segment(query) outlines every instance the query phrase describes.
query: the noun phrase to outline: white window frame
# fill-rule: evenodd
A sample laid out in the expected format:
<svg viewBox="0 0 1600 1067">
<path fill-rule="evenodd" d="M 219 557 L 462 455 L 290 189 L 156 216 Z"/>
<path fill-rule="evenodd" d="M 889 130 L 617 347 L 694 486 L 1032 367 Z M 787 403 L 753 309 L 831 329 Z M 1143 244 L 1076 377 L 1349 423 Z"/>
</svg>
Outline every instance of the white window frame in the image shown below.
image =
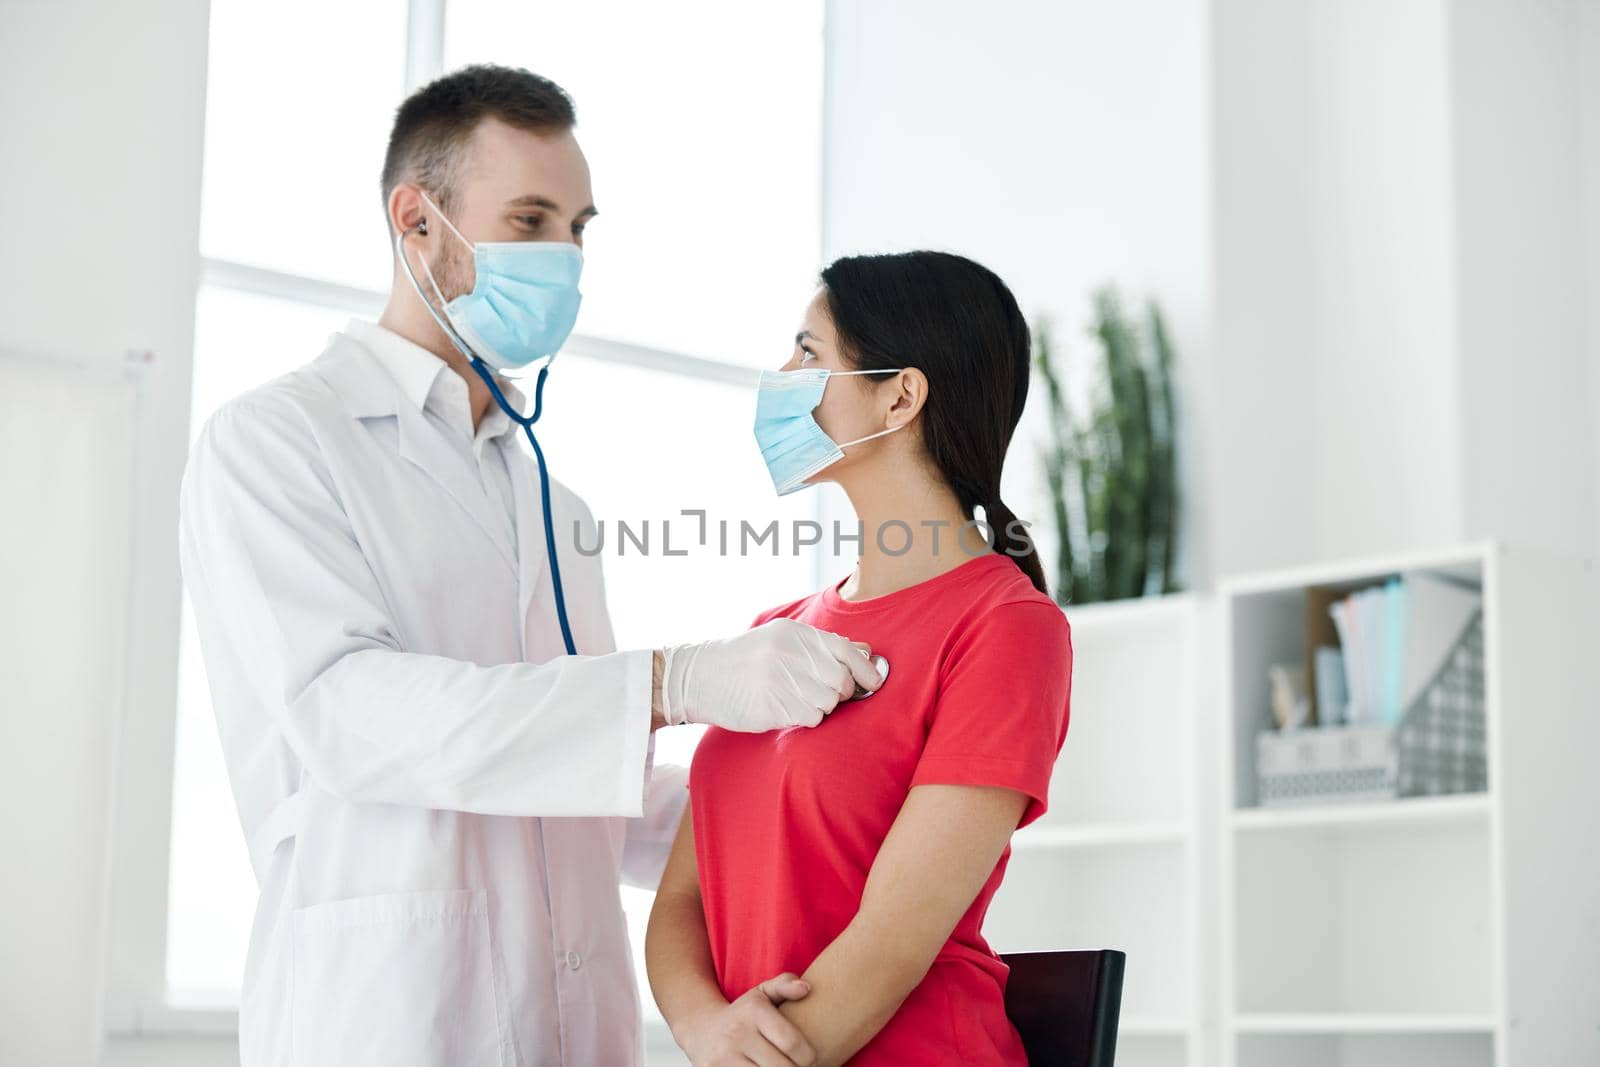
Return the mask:
<svg viewBox="0 0 1600 1067">
<path fill-rule="evenodd" d="M 237 1035 L 238 1017 L 235 1004 L 173 1003 L 166 979 L 167 943 L 181 590 L 169 513 L 161 524 L 147 522 L 133 549 L 137 571 L 154 579 L 137 583 L 129 613 L 131 664 L 127 673 L 125 715 L 115 756 L 114 815 L 110 847 L 104 1032 L 111 1039 L 225 1038 Z M 387 298 L 382 292 L 229 260 L 202 257 L 196 285 L 276 298 L 376 319 Z M 165 375 L 174 394 L 163 405 L 141 405 L 141 442 L 157 439 L 161 447 L 142 450 L 135 476 L 139 499 L 152 492 L 175 495 L 187 449 L 190 373 Z M 747 386 L 753 378 L 751 367 L 577 333 L 564 348 L 561 357 L 648 368 L 706 382 Z M 404 89 L 408 93 L 443 72 L 446 0 L 408 0 Z M 646 1046 L 671 1041 L 663 1025 L 646 1017 Z M 156 407 L 184 412 L 186 417 L 155 420 L 148 412 Z M 826 147 L 827 80 L 825 67 L 821 147 Z M 833 4 L 824 3 L 825 25 Z M 814 579 L 822 581 L 820 557 Z"/>
</svg>

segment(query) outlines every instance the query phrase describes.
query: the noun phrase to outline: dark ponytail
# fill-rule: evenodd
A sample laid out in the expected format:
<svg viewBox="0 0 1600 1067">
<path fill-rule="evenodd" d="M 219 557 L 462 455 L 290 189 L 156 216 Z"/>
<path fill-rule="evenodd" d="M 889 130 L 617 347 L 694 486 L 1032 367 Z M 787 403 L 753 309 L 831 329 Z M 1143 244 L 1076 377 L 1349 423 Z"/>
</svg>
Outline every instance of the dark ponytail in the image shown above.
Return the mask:
<svg viewBox="0 0 1600 1067">
<path fill-rule="evenodd" d="M 820 274 L 843 355 L 864 371 L 914 365 L 929 380 L 929 395 L 921 416 L 925 447 L 969 518 L 981 507 L 990 547 L 1011 557 L 1039 591 L 1049 594 L 1042 565 L 1027 528 L 1000 499 L 1000 476 L 1009 443 L 1023 410 L 1029 383 L 1031 335 L 1012 293 L 994 273 L 963 256 L 918 250 L 900 254 L 847 257 L 835 261 Z"/>
<path fill-rule="evenodd" d="M 1021 520 L 997 497 L 993 501 L 983 505 L 985 521 L 989 528 L 989 543 L 994 550 L 1011 556 L 1040 592 L 1049 594 L 1041 562 L 1025 523 Z"/>
</svg>

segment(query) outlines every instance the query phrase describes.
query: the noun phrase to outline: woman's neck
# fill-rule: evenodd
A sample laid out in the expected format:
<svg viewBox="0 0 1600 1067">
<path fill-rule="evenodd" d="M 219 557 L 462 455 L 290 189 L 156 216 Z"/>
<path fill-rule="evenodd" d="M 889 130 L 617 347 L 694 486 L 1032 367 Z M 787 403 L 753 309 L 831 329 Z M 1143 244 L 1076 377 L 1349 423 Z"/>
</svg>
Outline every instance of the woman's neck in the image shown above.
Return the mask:
<svg viewBox="0 0 1600 1067">
<path fill-rule="evenodd" d="M 842 485 L 861 523 L 862 539 L 858 568 L 840 588 L 840 595 L 849 600 L 862 600 L 882 596 L 927 581 L 991 551 L 980 529 L 970 525 L 954 493 L 940 479 L 925 476 L 910 478 L 861 479 L 867 484 Z"/>
</svg>

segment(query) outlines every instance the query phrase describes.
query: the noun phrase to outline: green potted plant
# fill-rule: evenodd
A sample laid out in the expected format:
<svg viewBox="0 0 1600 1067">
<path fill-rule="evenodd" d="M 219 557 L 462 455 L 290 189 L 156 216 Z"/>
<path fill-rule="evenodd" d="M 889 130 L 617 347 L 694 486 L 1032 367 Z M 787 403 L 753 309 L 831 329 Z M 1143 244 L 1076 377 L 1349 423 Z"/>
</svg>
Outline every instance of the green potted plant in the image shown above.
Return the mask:
<svg viewBox="0 0 1600 1067">
<path fill-rule="evenodd" d="M 1078 604 L 1176 592 L 1180 588 L 1173 567 L 1178 506 L 1174 393 L 1172 381 L 1173 353 L 1159 308 L 1150 301 L 1141 322 L 1132 321 L 1113 287 L 1105 287 L 1094 296 L 1095 321 L 1090 333 L 1097 343 L 1103 360 L 1083 420 L 1074 420 L 1056 361 L 1056 351 L 1049 322 L 1040 321 L 1034 329 L 1034 363 L 1046 387 L 1050 432 L 1040 456 L 1051 496 L 1057 546 L 1053 587 L 1059 602 Z"/>
</svg>

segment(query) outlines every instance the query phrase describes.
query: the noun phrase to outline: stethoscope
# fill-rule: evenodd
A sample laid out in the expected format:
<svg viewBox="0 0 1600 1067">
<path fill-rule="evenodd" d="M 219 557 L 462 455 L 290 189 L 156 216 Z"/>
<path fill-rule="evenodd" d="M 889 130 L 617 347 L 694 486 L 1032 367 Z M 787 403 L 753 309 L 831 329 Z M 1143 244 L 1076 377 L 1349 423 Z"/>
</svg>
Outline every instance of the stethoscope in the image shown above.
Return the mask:
<svg viewBox="0 0 1600 1067">
<path fill-rule="evenodd" d="M 889 674 L 889 660 L 881 654 L 875 654 L 869 658 L 881 677 L 877 689 L 869 690 L 857 684 L 855 691 L 850 697 L 846 698 L 848 702 L 859 701 L 871 696 L 882 688 L 886 682 Z"/>
<path fill-rule="evenodd" d="M 453 327 L 446 316 L 434 308 L 417 281 L 403 247 L 404 237 L 414 229 L 426 233 L 425 221 L 396 235 L 396 252 L 417 294 L 436 322 L 468 360 L 470 365 L 488 387 L 498 407 L 522 429 L 532 448 L 538 467 L 546 546 L 557 616 L 567 655 L 577 655 L 566 608 L 557 552 L 551 500 L 550 480 L 544 455 L 532 428 L 542 414 L 542 394 L 553 355 L 540 367 L 534 386 L 534 407 L 531 415 L 523 416 L 509 403 L 490 369 Z"/>
</svg>

